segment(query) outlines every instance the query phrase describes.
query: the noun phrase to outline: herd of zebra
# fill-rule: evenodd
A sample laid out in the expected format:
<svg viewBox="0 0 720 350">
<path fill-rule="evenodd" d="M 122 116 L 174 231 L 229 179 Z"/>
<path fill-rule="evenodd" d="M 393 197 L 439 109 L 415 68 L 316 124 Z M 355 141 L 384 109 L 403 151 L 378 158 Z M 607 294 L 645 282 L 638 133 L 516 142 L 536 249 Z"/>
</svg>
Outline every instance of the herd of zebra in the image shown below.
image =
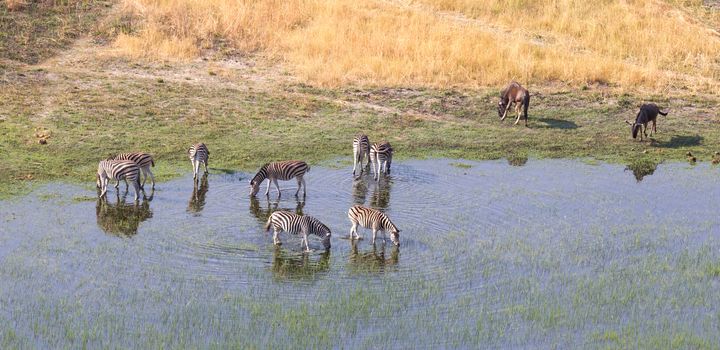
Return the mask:
<svg viewBox="0 0 720 350">
<path fill-rule="evenodd" d="M 100 198 L 106 195 L 110 180 L 115 180 L 115 189 L 119 188 L 120 180 L 125 181 L 127 191 L 131 182 L 134 188 L 135 201 L 138 201 L 140 191 L 144 191 L 144 186 L 149 176 L 154 190 L 155 179 L 151 169 L 154 165 L 154 159 L 149 153 L 140 152 L 132 153 L 121 153 L 100 161 L 96 176 L 96 185 L 100 190 Z M 308 240 L 309 235 L 319 236 L 326 251 L 331 248 L 331 230 L 319 220 L 311 216 L 297 214 L 287 211 L 275 211 L 269 217 L 265 227 L 266 232 L 273 228 L 273 244 L 281 245 L 278 235 L 283 232 L 300 235 L 306 251 L 310 251 Z M 370 143 L 368 136 L 364 134 L 357 134 L 353 140 L 353 177 L 359 171 L 360 175 L 370 166 L 375 181 L 379 181 L 382 173 L 389 174 L 392 162 L 393 149 L 389 142 Z M 295 194 L 298 197 L 301 187 L 306 197 L 306 187 L 304 176 L 311 169 L 305 161 L 290 160 L 265 163 L 250 181 L 250 196 L 254 197 L 258 193 L 261 183 L 268 179 L 266 196 L 270 195 L 271 184 L 275 184 L 279 198 L 281 194 L 278 180 L 286 181 L 296 179 L 298 188 Z M 349 208 L 348 217 L 351 222 L 350 240 L 363 239 L 357 232 L 358 225 L 372 230 L 372 243 L 375 244 L 378 232 L 382 232 L 384 244 L 388 232 L 393 245 L 400 246 L 399 229 L 385 213 L 372 208 L 356 205 Z M 192 165 L 193 180 L 197 181 L 201 163 L 204 167 L 205 174 L 208 173 L 209 150 L 204 143 L 197 143 L 188 148 L 188 155 Z M 362 164 L 367 157 L 367 163 Z"/>
</svg>

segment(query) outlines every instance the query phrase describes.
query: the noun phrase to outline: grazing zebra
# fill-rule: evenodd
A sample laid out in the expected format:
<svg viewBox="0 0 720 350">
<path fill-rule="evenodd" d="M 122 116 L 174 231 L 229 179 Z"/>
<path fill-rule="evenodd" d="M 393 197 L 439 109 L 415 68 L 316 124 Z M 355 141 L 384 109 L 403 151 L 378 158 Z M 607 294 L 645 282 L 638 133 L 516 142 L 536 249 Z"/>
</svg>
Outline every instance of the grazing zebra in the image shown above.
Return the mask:
<svg viewBox="0 0 720 350">
<path fill-rule="evenodd" d="M 374 143 L 370 150 L 370 159 L 373 165 L 373 172 L 375 179 L 379 181 L 379 177 L 381 170 L 388 174 L 390 173 L 390 168 L 392 161 L 393 150 L 389 142 L 384 141 L 386 142 Z"/>
<path fill-rule="evenodd" d="M 374 209 L 357 205 L 350 208 L 348 212 L 348 217 L 352 224 L 350 235 L 350 239 L 361 239 L 357 232 L 357 226 L 359 225 L 366 228 L 371 228 L 373 236 L 372 241 L 373 245 L 375 242 L 377 231 L 383 231 L 383 243 L 385 236 L 385 232 L 389 231 L 391 235 L 391 240 L 395 246 L 400 246 L 399 235 L 400 230 L 391 221 L 386 214 Z"/>
<path fill-rule="evenodd" d="M 366 166 L 370 164 L 370 144 L 367 135 L 363 134 L 359 134 L 354 137 L 353 144 L 353 156 L 354 160 L 353 171 L 354 176 L 356 172 L 356 167 L 359 162 L 360 168 L 360 174 L 362 174 L 364 168 L 362 163 L 364 159 L 367 155 L 368 159 Z"/>
<path fill-rule="evenodd" d="M 303 189 L 303 196 L 306 196 L 306 185 L 303 177 L 307 171 L 309 173 L 309 167 L 305 161 L 290 160 L 288 161 L 284 161 L 267 163 L 263 165 L 255 176 L 250 180 L 251 192 L 251 196 L 255 196 L 259 190 L 260 185 L 266 178 L 269 181 L 265 195 L 268 196 L 270 191 L 271 183 L 274 183 L 278 192 L 278 198 L 281 195 L 278 180 L 289 180 L 293 178 L 297 178 L 298 188 L 295 195 L 298 196 L 301 186 Z"/>
<path fill-rule="evenodd" d="M 331 248 L 331 243 L 330 241 L 331 235 L 330 229 L 316 218 L 309 216 L 301 216 L 288 211 L 275 211 L 270 215 L 264 229 L 268 232 L 272 226 L 274 230 L 273 237 L 274 244 L 280 245 L 281 243 L 278 237 L 279 232 L 283 231 L 294 234 L 302 234 L 306 249 L 306 251 L 310 251 L 308 243 L 308 234 L 316 235 L 322 238 L 322 242 L 326 250 Z"/>
<path fill-rule="evenodd" d="M 118 160 L 130 160 L 135 162 L 140 168 L 144 177 L 141 186 L 143 189 L 146 182 L 149 173 L 152 183 L 152 187 L 154 190 L 155 184 L 154 176 L 150 168 L 154 166 L 154 161 L 151 155 L 146 153 L 140 152 L 135 152 L 131 153 L 122 153 L 118 154 L 111 159 Z M 119 183 L 115 185 L 117 189 Z"/>
<path fill-rule="evenodd" d="M 128 160 L 104 160 L 99 162 L 96 178 L 96 184 L 101 190 L 100 198 L 106 194 L 108 182 L 112 179 L 119 181 L 119 180 L 124 179 L 125 181 L 130 180 L 133 184 L 135 192 L 135 201 L 137 201 L 139 197 L 140 185 L 140 168 L 135 162 Z"/>
<path fill-rule="evenodd" d="M 197 179 L 197 174 L 199 171 L 200 163 L 204 163 L 205 173 L 208 173 L 208 167 L 209 151 L 204 143 L 198 143 L 191 146 L 188 151 L 189 156 L 191 163 L 193 167 L 193 180 Z"/>
</svg>

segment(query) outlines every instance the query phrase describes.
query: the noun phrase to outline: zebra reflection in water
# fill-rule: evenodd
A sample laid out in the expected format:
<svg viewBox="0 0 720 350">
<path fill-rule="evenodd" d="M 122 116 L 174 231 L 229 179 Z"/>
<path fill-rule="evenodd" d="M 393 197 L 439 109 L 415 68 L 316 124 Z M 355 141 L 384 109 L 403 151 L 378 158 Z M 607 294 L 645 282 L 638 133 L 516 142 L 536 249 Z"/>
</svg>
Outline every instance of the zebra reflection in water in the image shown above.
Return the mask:
<svg viewBox="0 0 720 350">
<path fill-rule="evenodd" d="M 315 277 L 318 273 L 322 273 L 329 270 L 330 262 L 330 250 L 325 251 L 316 258 L 315 254 L 301 253 L 297 253 L 286 250 L 276 245 L 274 249 L 272 268 L 273 276 L 278 279 L 306 279 Z"/>
<path fill-rule="evenodd" d="M 125 203 L 126 192 L 123 196 L 117 195 L 115 204 L 110 203 L 106 196 L 99 198 L 96 205 L 97 224 L 104 232 L 121 237 L 130 237 L 136 235 L 140 224 L 153 216 L 149 203 L 152 199 L 154 192 L 148 197 L 140 203 Z"/>
<path fill-rule="evenodd" d="M 386 246 L 383 244 L 371 244 L 372 250 L 365 252 L 359 252 L 358 248 L 359 242 L 355 240 L 351 240 L 351 249 L 349 257 L 350 264 L 350 270 L 358 273 L 377 272 L 383 272 L 389 267 L 397 265 L 399 261 L 399 248 L 393 245 L 389 250 L 389 256 L 386 252 Z"/>
<path fill-rule="evenodd" d="M 198 214 L 202 211 L 205 205 L 206 201 L 206 194 L 209 188 L 208 179 L 207 174 L 203 174 L 198 186 L 198 182 L 194 182 L 193 192 L 188 205 L 187 211 L 191 213 Z"/>
<path fill-rule="evenodd" d="M 303 209 L 305 205 L 305 200 L 295 200 L 296 204 L 294 208 L 290 207 L 291 203 L 289 201 L 280 205 L 280 201 L 263 200 L 265 205 L 261 206 L 260 200 L 256 197 L 250 197 L 250 205 L 249 209 L 251 214 L 256 217 L 259 223 L 265 225 L 272 212 L 280 210 L 289 211 L 293 212 L 298 215 L 303 215 Z"/>
</svg>

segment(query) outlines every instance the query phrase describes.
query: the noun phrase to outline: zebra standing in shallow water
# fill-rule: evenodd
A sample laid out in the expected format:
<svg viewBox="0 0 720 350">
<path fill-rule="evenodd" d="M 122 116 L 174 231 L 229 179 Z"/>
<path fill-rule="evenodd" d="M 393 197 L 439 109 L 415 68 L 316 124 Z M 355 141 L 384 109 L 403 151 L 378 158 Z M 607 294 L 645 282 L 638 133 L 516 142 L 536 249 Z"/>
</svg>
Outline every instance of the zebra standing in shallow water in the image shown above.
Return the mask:
<svg viewBox="0 0 720 350">
<path fill-rule="evenodd" d="M 375 244 L 376 235 L 377 231 L 383 231 L 383 242 L 385 242 L 385 232 L 388 231 L 391 235 L 391 240 L 395 246 L 400 246 L 399 235 L 400 230 L 391 221 L 386 214 L 374 209 L 357 205 L 350 208 L 348 212 L 348 217 L 352 224 L 350 235 L 350 239 L 361 239 L 357 232 L 357 226 L 359 225 L 363 227 L 372 229 L 372 243 Z"/>
<path fill-rule="evenodd" d="M 331 243 L 330 241 L 331 235 L 330 229 L 316 218 L 309 216 L 301 216 L 288 211 L 275 211 L 270 215 L 264 229 L 268 232 L 272 226 L 274 231 L 273 236 L 274 245 L 282 245 L 278 237 L 279 232 L 283 231 L 294 234 L 301 234 L 305 244 L 306 252 L 310 251 L 308 243 L 308 235 L 313 234 L 322 238 L 322 242 L 326 250 L 331 248 Z"/>
<path fill-rule="evenodd" d="M 139 197 L 140 185 L 140 168 L 135 162 L 128 160 L 112 160 L 110 159 L 106 160 L 100 161 L 96 176 L 96 181 L 97 187 L 101 188 L 100 198 L 106 194 L 108 182 L 112 179 L 117 180 L 119 185 L 119 180 L 123 179 L 127 182 L 128 179 L 132 182 L 135 192 L 135 201 L 137 201 Z"/>
<path fill-rule="evenodd" d="M 380 143 L 374 143 L 370 150 L 370 159 L 373 165 L 373 173 L 376 181 L 379 181 L 379 177 L 381 172 L 383 171 L 387 174 L 389 174 L 392 161 L 393 150 L 389 142 L 385 141 Z"/>
<path fill-rule="evenodd" d="M 368 162 L 366 166 L 370 164 L 370 144 L 367 135 L 363 134 L 359 134 L 354 137 L 353 144 L 353 156 L 354 160 L 353 171 L 354 176 L 356 172 L 356 167 L 359 162 L 360 169 L 361 176 L 364 168 L 362 163 L 364 158 L 367 156 L 368 158 Z"/>
<path fill-rule="evenodd" d="M 289 160 L 291 161 L 284 161 L 267 163 L 261 167 L 257 174 L 250 180 L 251 192 L 251 196 L 255 196 L 259 190 L 260 185 L 266 178 L 269 181 L 265 195 L 268 196 L 270 191 L 271 183 L 274 183 L 278 192 L 278 197 L 281 196 L 278 180 L 289 180 L 293 178 L 297 178 L 298 188 L 295 195 L 298 196 L 301 186 L 303 189 L 303 196 L 306 196 L 306 185 L 303 177 L 307 171 L 309 173 L 309 167 L 305 161 Z"/>
<path fill-rule="evenodd" d="M 151 155 L 146 153 L 140 152 L 134 152 L 132 153 L 121 153 L 112 158 L 115 160 L 130 160 L 134 162 L 138 165 L 141 170 L 144 177 L 141 186 L 143 190 L 149 173 L 152 183 L 153 190 L 155 186 L 155 181 L 154 176 L 150 169 L 152 167 L 154 167 L 154 161 Z M 116 189 L 120 183 L 116 184 Z"/>
<path fill-rule="evenodd" d="M 208 172 L 208 167 L 209 151 L 204 143 L 198 143 L 191 146 L 188 151 L 189 157 L 193 167 L 193 180 L 197 179 L 197 174 L 199 171 L 201 161 L 204 165 L 206 175 Z"/>
</svg>

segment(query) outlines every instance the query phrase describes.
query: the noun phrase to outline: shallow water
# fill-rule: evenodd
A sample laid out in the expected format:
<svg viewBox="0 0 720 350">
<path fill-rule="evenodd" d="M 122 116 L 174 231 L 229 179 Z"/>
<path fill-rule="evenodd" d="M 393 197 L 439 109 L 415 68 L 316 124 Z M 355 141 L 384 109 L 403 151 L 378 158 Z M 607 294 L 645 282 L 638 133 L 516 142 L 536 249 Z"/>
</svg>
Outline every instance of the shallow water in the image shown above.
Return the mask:
<svg viewBox="0 0 720 350">
<path fill-rule="evenodd" d="M 251 174 L 211 174 L 194 189 L 191 175 L 158 185 L 151 198 L 134 206 L 131 193 L 124 201 L 111 187 L 107 201 L 96 201 L 94 188 L 57 183 L 46 185 L 23 198 L 0 202 L 0 347 L 198 347 L 408 347 L 514 347 L 685 346 L 716 347 L 720 342 L 720 218 L 720 170 L 709 165 L 662 164 L 640 181 L 622 166 L 565 160 L 496 161 L 476 162 L 441 159 L 393 163 L 392 174 L 377 183 L 370 178 L 352 179 L 350 166 L 337 169 L 314 166 L 307 177 L 308 196 L 298 202 L 294 182 L 280 182 L 284 193 L 279 201 L 273 187 L 270 197 L 249 198 L 247 180 Z M 310 237 L 311 254 L 303 254 L 299 237 L 281 233 L 282 247 L 275 247 L 263 227 L 271 211 L 283 209 L 317 217 L 333 230 L 332 248 L 326 253 L 317 237 Z M 346 239 L 350 226 L 346 210 L 355 203 L 383 209 L 401 230 L 401 247 L 370 241 L 370 230 L 359 231 L 366 238 L 356 243 Z"/>
</svg>

